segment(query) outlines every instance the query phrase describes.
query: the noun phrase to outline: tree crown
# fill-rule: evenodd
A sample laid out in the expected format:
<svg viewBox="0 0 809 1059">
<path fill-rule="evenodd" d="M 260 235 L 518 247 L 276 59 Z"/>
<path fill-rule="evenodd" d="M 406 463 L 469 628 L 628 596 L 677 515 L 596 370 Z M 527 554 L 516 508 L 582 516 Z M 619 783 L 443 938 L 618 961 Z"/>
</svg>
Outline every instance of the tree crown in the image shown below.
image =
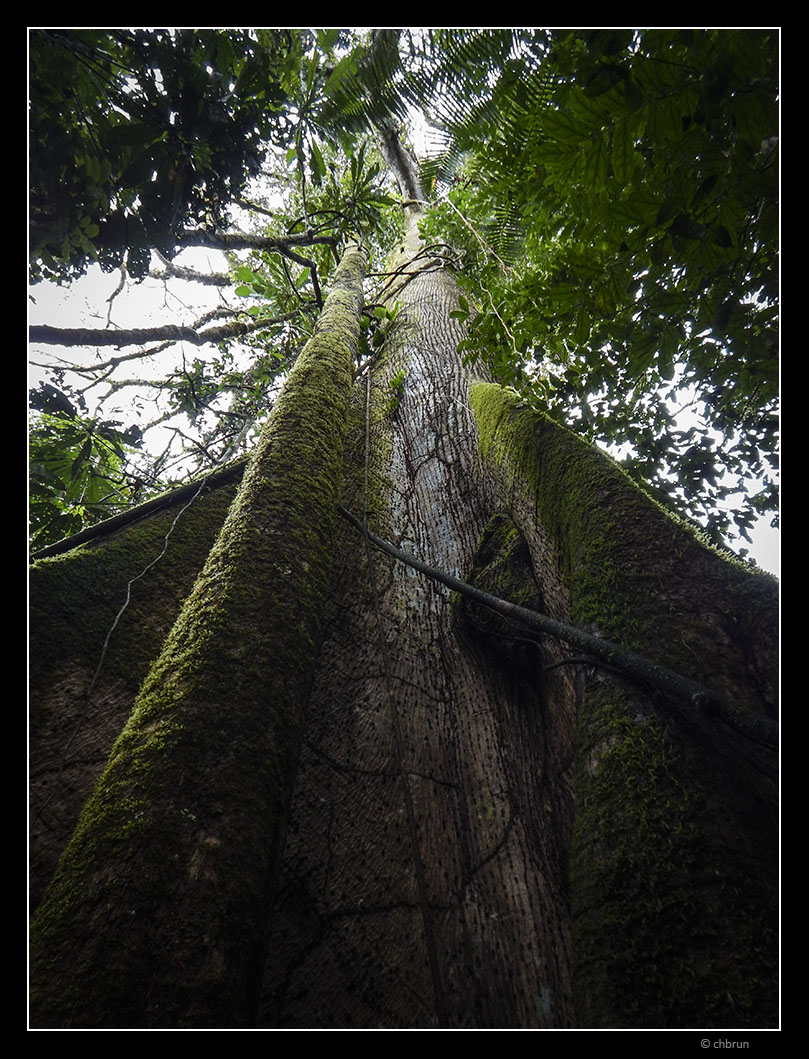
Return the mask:
<svg viewBox="0 0 809 1059">
<path fill-rule="evenodd" d="M 402 213 L 375 147 L 381 131 L 399 128 L 417 106 L 427 124 L 432 151 L 422 162 L 421 186 L 430 203 L 421 229 L 428 243 L 445 247 L 466 291 L 459 312 L 470 324 L 461 352 L 471 361 L 484 359 L 496 377 L 590 438 L 622 447 L 626 468 L 660 498 L 698 519 L 718 538 L 732 529 L 746 536 L 756 516 L 775 510 L 777 351 L 778 34 L 771 30 L 537 31 L 375 31 L 361 38 L 346 31 L 34 31 L 31 43 L 31 204 L 33 275 L 65 280 L 93 260 L 143 276 L 153 248 L 170 260 L 182 245 L 194 241 L 229 249 L 231 283 L 251 331 L 218 340 L 215 356 L 197 356 L 160 385 L 165 407 L 203 425 L 202 449 L 222 453 L 256 415 L 308 332 L 341 242 L 360 233 L 375 250 L 377 271 Z M 253 249 L 229 247 L 220 232 L 249 179 L 263 166 L 265 197 L 249 213 Z M 82 386 L 64 372 L 49 377 L 73 401 L 101 376 L 89 368 Z M 77 449 L 63 467 L 88 468 Z"/>
</svg>

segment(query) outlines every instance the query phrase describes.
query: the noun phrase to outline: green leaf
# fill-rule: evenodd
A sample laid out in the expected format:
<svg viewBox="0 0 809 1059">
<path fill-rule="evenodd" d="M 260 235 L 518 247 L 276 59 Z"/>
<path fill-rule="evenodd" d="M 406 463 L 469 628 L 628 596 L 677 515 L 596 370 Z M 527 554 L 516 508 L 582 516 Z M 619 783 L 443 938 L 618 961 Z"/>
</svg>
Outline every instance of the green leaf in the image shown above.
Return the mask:
<svg viewBox="0 0 809 1059">
<path fill-rule="evenodd" d="M 710 237 L 715 244 L 721 247 L 731 247 L 735 245 L 735 240 L 728 228 L 723 225 L 713 225 L 710 229 Z"/>
<path fill-rule="evenodd" d="M 542 123 L 545 134 L 563 144 L 570 145 L 578 144 L 586 138 L 589 131 L 587 126 L 564 111 L 551 111 L 543 116 Z"/>
<path fill-rule="evenodd" d="M 316 141 L 312 139 L 311 144 L 311 166 L 314 185 L 319 187 L 326 172 L 326 168 L 321 151 Z"/>
<path fill-rule="evenodd" d="M 600 188 L 606 181 L 608 169 L 608 157 L 607 142 L 604 135 L 598 135 L 596 139 L 587 143 L 582 154 L 582 161 L 583 177 L 594 191 Z"/>
<path fill-rule="evenodd" d="M 574 336 L 574 340 L 578 345 L 582 345 L 586 342 L 590 335 L 591 327 L 589 314 L 586 306 L 583 303 L 579 308 L 577 315 Z"/>
<path fill-rule="evenodd" d="M 630 182 L 636 158 L 634 130 L 627 121 L 617 123 L 613 128 L 610 158 L 613 175 L 620 184 L 625 185 Z"/>
<path fill-rule="evenodd" d="M 84 464 L 91 454 L 93 445 L 93 439 L 90 434 L 86 439 L 78 455 L 73 461 L 71 467 L 71 481 L 75 481 L 81 473 Z"/>
</svg>

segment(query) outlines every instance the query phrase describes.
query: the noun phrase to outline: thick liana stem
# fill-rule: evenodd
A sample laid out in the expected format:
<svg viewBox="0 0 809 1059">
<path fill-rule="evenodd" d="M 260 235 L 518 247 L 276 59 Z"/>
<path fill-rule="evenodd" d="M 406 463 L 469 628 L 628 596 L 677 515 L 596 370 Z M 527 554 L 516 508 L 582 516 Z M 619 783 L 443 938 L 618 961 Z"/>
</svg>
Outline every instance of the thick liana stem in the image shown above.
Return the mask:
<svg viewBox="0 0 809 1059">
<path fill-rule="evenodd" d="M 587 652 L 590 657 L 611 667 L 632 678 L 644 681 L 659 691 L 674 696 L 696 710 L 715 713 L 738 727 L 738 720 L 710 689 L 660 664 L 572 625 L 558 621 L 538 612 L 515 604 L 485 592 L 425 563 L 374 534 L 339 504 L 337 510 L 380 550 L 467 598 L 536 633 L 557 638 Z M 777 746 L 777 728 L 762 718 L 758 718 L 756 732 L 745 732 L 769 746 Z"/>
<path fill-rule="evenodd" d="M 209 559 L 146 680 L 31 927 L 31 1023 L 37 1027 L 242 1028 L 252 1023 L 264 953 L 264 936 L 277 853 L 283 834 L 313 671 L 321 640 L 323 607 L 332 563 L 333 535 L 353 366 L 360 327 L 365 254 L 354 246 L 343 257 L 313 337 L 304 348 L 271 415 Z"/>
</svg>

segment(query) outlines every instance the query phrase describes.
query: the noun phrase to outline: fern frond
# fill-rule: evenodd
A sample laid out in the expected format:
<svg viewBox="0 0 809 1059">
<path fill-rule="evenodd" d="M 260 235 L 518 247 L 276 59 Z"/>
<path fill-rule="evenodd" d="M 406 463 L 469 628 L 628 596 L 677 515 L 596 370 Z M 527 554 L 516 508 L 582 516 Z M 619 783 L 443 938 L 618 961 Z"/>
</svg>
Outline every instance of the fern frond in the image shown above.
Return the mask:
<svg viewBox="0 0 809 1059">
<path fill-rule="evenodd" d="M 516 263 L 520 256 L 525 235 L 525 227 L 521 210 L 514 202 L 500 202 L 495 208 L 495 219 L 484 227 L 484 237 L 501 260 L 508 264 L 512 265 Z"/>
</svg>

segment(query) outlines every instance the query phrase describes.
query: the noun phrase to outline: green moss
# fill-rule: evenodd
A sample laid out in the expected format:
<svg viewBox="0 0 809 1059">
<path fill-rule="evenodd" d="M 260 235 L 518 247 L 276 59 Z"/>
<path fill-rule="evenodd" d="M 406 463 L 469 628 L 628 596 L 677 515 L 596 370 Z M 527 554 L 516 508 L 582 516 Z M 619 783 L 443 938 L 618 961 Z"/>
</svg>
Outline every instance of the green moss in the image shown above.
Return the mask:
<svg viewBox="0 0 809 1059">
<path fill-rule="evenodd" d="M 774 613 L 777 602 L 777 584 L 769 575 L 757 573 L 712 549 L 690 528 L 645 495 L 609 457 L 534 410 L 520 406 L 517 394 L 494 385 L 479 383 L 472 388 L 470 398 L 480 433 L 481 451 L 503 477 L 507 494 L 528 496 L 538 518 L 555 547 L 558 566 L 570 593 L 572 621 L 676 669 L 687 671 L 700 662 L 692 644 L 683 642 L 683 599 L 703 595 L 727 611 L 738 604 L 738 612 Z M 716 661 L 708 656 L 697 679 L 706 680 Z"/>
<path fill-rule="evenodd" d="M 777 1019 L 777 956 L 776 789 L 770 778 L 773 756 L 712 719 L 691 714 L 640 684 L 598 671 L 580 705 L 576 728 L 576 793 L 572 864 L 572 904 L 574 987 L 579 1025 L 608 1027 L 773 1026 Z M 710 687 L 747 716 L 772 716 L 777 668 L 777 590 L 773 580 L 725 559 L 641 492 L 612 460 L 532 409 L 520 408 L 516 394 L 483 383 L 470 391 L 484 455 L 498 473 L 507 499 L 520 512 L 532 511 L 555 552 L 555 564 L 567 593 L 572 621 Z"/>
<path fill-rule="evenodd" d="M 61 708 L 50 692 L 54 680 L 59 680 L 66 666 L 85 671 L 88 683 L 98 664 L 107 636 L 127 597 L 127 583 L 134 578 L 129 602 L 110 638 L 101 674 L 102 685 L 120 685 L 134 696 L 171 625 L 182 599 L 190 590 L 208 554 L 236 492 L 236 484 L 230 484 L 212 493 L 204 493 L 178 518 L 179 508 L 171 507 L 123 529 L 110 538 L 94 542 L 58 557 L 34 562 L 29 576 L 31 733 L 33 740 L 52 709 Z"/>
<path fill-rule="evenodd" d="M 315 335 L 304 349 L 273 412 L 208 560 L 149 674 L 32 926 L 32 1023 L 43 1026 L 239 1026 L 248 1024 L 257 984 L 270 879 L 292 786 L 332 558 L 332 539 L 361 302 L 362 254 L 350 250 L 339 268 Z"/>
<path fill-rule="evenodd" d="M 489 521 L 482 534 L 476 550 L 471 570 L 466 579 L 469 584 L 491 595 L 528 609 L 544 613 L 545 607 L 541 591 L 533 572 L 529 550 L 526 540 L 510 516 L 504 513 L 496 513 Z M 474 636 L 485 638 L 488 651 L 509 666 L 529 670 L 532 679 L 536 679 L 537 648 L 525 634 L 511 622 L 487 608 L 475 603 L 464 597 L 456 597 L 453 601 L 464 623 Z"/>
<path fill-rule="evenodd" d="M 572 868 L 575 1003 L 581 1025 L 598 1027 L 773 1026 L 776 1018 L 777 921 L 774 913 L 775 881 L 765 835 L 770 828 L 760 803 L 746 790 L 741 797 L 754 816 L 755 823 L 736 810 L 731 818 L 719 819 L 726 780 L 713 776 L 717 791 L 706 792 L 705 757 L 684 746 L 680 734 L 654 716 L 638 717 L 636 702 L 609 688 L 593 692 L 583 705 L 578 727 L 576 816 Z M 754 830 L 764 839 L 763 847 L 752 857 L 748 843 Z"/>
</svg>

